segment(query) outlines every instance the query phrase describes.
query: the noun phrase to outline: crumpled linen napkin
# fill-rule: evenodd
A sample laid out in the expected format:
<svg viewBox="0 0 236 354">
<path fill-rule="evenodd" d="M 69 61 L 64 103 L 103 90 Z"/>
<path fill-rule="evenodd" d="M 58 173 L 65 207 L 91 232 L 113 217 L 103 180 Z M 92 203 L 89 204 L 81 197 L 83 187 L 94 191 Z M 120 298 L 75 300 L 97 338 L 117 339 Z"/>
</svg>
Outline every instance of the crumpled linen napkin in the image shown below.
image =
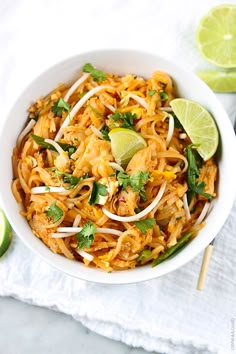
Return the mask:
<svg viewBox="0 0 236 354">
<path fill-rule="evenodd" d="M 231 323 L 236 317 L 236 264 L 235 260 L 236 248 L 236 202 L 228 219 L 218 235 L 208 273 L 204 292 L 195 291 L 202 255 L 202 253 L 182 268 L 160 278 L 138 284 L 113 286 L 94 284 L 72 278 L 54 269 L 25 247 L 16 235 L 9 251 L 0 261 L 0 296 L 12 296 L 26 302 L 60 311 L 71 315 L 90 329 L 108 337 L 122 341 L 133 346 L 141 346 L 148 350 L 171 354 L 231 353 Z M 14 3 L 2 0 L 0 4 L 0 52 L 0 84 L 1 126 L 9 109 L 19 93 L 37 74 L 57 61 L 82 51 L 99 48 L 114 47 L 136 48 L 153 52 L 173 60 L 190 70 L 202 69 L 211 67 L 199 55 L 194 44 L 194 31 L 199 20 L 209 8 L 222 2 L 211 0 L 202 2 L 181 0 L 175 1 L 147 0 L 143 1 L 93 0 L 82 1 L 42 0 L 35 2 L 28 0 L 19 0 Z M 218 95 L 233 122 L 236 115 L 234 95 Z"/>
</svg>

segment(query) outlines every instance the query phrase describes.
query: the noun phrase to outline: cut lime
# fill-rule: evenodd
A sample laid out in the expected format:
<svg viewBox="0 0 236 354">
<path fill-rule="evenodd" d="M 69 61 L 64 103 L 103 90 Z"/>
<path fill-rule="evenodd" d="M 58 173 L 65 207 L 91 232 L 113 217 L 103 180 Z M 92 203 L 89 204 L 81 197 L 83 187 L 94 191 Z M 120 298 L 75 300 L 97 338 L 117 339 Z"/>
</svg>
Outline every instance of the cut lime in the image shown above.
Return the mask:
<svg viewBox="0 0 236 354">
<path fill-rule="evenodd" d="M 213 118 L 207 110 L 199 104 L 195 102 L 185 99 L 173 99 L 170 104 L 173 110 L 193 144 L 196 145 L 197 150 L 201 156 L 205 161 L 212 157 L 216 151 L 218 144 L 219 140 L 219 136 L 217 128 L 215 122 Z"/>
<path fill-rule="evenodd" d="M 6 252 L 10 245 L 12 237 L 12 228 L 7 219 L 3 211 L 0 208 L 0 258 Z"/>
<path fill-rule="evenodd" d="M 146 141 L 143 139 L 141 135 L 134 131 L 129 129 L 121 128 L 116 128 L 112 130 L 111 130 L 109 134 L 109 136 L 111 140 L 111 145 L 112 153 L 117 163 L 123 166 L 126 166 L 135 153 L 142 149 L 144 149 L 147 145 Z"/>
<path fill-rule="evenodd" d="M 198 71 L 197 74 L 213 91 L 218 92 L 236 92 L 236 71 L 224 71 L 208 70 L 210 71 L 204 70 L 206 71 Z"/>
<path fill-rule="evenodd" d="M 213 8 L 206 16 L 202 18 L 197 29 L 196 38 L 197 44 L 200 51 L 204 58 L 210 62 L 218 66 L 228 68 L 236 67 L 236 5 L 231 5 L 225 4 Z"/>
</svg>

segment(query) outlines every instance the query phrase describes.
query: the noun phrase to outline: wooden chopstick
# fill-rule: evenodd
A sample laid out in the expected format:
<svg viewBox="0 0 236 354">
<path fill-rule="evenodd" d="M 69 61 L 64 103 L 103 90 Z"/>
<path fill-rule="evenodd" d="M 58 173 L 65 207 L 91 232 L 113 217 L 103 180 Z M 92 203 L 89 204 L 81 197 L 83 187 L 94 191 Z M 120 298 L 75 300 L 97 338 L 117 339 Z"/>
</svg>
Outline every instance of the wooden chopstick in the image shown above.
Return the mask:
<svg viewBox="0 0 236 354">
<path fill-rule="evenodd" d="M 207 273 L 208 268 L 214 245 L 215 238 L 213 240 L 207 247 L 204 252 L 203 260 L 202 261 L 201 268 L 198 280 L 197 286 L 197 290 L 203 290 Z"/>
</svg>

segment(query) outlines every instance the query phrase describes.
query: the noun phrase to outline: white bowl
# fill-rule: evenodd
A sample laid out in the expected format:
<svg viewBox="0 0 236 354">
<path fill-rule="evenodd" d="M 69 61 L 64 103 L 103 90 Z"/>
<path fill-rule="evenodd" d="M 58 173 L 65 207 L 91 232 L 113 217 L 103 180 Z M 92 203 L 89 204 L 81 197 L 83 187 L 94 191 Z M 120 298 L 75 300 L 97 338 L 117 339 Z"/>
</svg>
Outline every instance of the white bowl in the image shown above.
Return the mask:
<svg viewBox="0 0 236 354">
<path fill-rule="evenodd" d="M 131 50 L 101 50 L 77 55 L 53 66 L 37 78 L 25 89 L 16 102 L 7 118 L 0 137 L 1 145 L 0 163 L 1 169 L 1 181 L 0 192 L 6 214 L 15 231 L 28 247 L 39 255 L 47 262 L 58 269 L 72 276 L 85 280 L 101 283 L 117 284 L 138 282 L 161 276 L 182 266 L 193 258 L 209 244 L 220 230 L 227 218 L 234 200 L 236 189 L 236 184 L 235 180 L 236 172 L 235 154 L 236 150 L 235 135 L 228 117 L 225 111 L 212 91 L 199 79 L 191 73 L 187 72 L 166 59 L 147 53 Z M 105 71 L 120 74 L 133 73 L 148 78 L 156 70 L 162 70 L 170 74 L 177 86 L 179 97 L 190 99 L 198 102 L 211 112 L 217 123 L 221 136 L 221 143 L 222 149 L 219 160 L 219 173 L 218 196 L 214 202 L 214 206 L 207 219 L 206 225 L 196 238 L 192 241 L 179 253 L 154 268 L 148 265 L 125 271 L 115 271 L 110 274 L 95 268 L 86 268 L 81 262 L 68 260 L 63 256 L 55 254 L 37 238 L 33 234 L 26 220 L 19 214 L 20 206 L 16 202 L 11 192 L 12 172 L 11 157 L 17 138 L 25 123 L 27 116 L 26 110 L 35 99 L 48 93 L 60 83 L 72 83 L 78 76 L 83 65 L 88 62 Z"/>
</svg>

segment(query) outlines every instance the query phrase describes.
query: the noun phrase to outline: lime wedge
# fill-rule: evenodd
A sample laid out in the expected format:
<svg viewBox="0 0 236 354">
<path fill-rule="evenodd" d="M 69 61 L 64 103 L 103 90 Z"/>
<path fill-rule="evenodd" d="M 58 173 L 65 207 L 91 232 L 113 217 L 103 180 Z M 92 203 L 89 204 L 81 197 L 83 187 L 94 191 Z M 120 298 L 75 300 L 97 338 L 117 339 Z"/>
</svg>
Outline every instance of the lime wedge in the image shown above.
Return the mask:
<svg viewBox="0 0 236 354">
<path fill-rule="evenodd" d="M 205 59 L 214 64 L 221 67 L 229 68 L 236 67 L 236 5 L 231 5 L 225 4 L 213 8 L 206 16 L 202 18 L 197 29 L 196 36 L 197 45 L 199 50 Z"/>
<path fill-rule="evenodd" d="M 213 91 L 218 92 L 226 93 L 227 92 L 236 92 L 236 71 L 225 71 L 208 70 L 210 71 L 204 70 L 206 71 L 198 71 L 197 74 Z"/>
<path fill-rule="evenodd" d="M 199 104 L 195 102 L 185 99 L 173 99 L 170 104 L 173 110 L 193 144 L 196 145 L 198 151 L 201 156 L 205 161 L 212 157 L 216 151 L 218 144 L 219 140 L 219 136 L 217 128 L 215 122 L 213 118 L 207 110 Z"/>
<path fill-rule="evenodd" d="M 117 163 L 124 167 L 125 166 L 126 166 L 135 153 L 142 149 L 144 149 L 147 145 L 146 141 L 143 139 L 141 135 L 134 131 L 129 129 L 121 128 L 114 128 L 116 129 L 111 130 L 109 134 L 109 136 L 111 140 L 111 145 L 112 153 Z"/>
<path fill-rule="evenodd" d="M 0 258 L 6 252 L 10 245 L 12 237 L 12 228 L 7 219 L 3 211 L 0 208 Z"/>
</svg>

